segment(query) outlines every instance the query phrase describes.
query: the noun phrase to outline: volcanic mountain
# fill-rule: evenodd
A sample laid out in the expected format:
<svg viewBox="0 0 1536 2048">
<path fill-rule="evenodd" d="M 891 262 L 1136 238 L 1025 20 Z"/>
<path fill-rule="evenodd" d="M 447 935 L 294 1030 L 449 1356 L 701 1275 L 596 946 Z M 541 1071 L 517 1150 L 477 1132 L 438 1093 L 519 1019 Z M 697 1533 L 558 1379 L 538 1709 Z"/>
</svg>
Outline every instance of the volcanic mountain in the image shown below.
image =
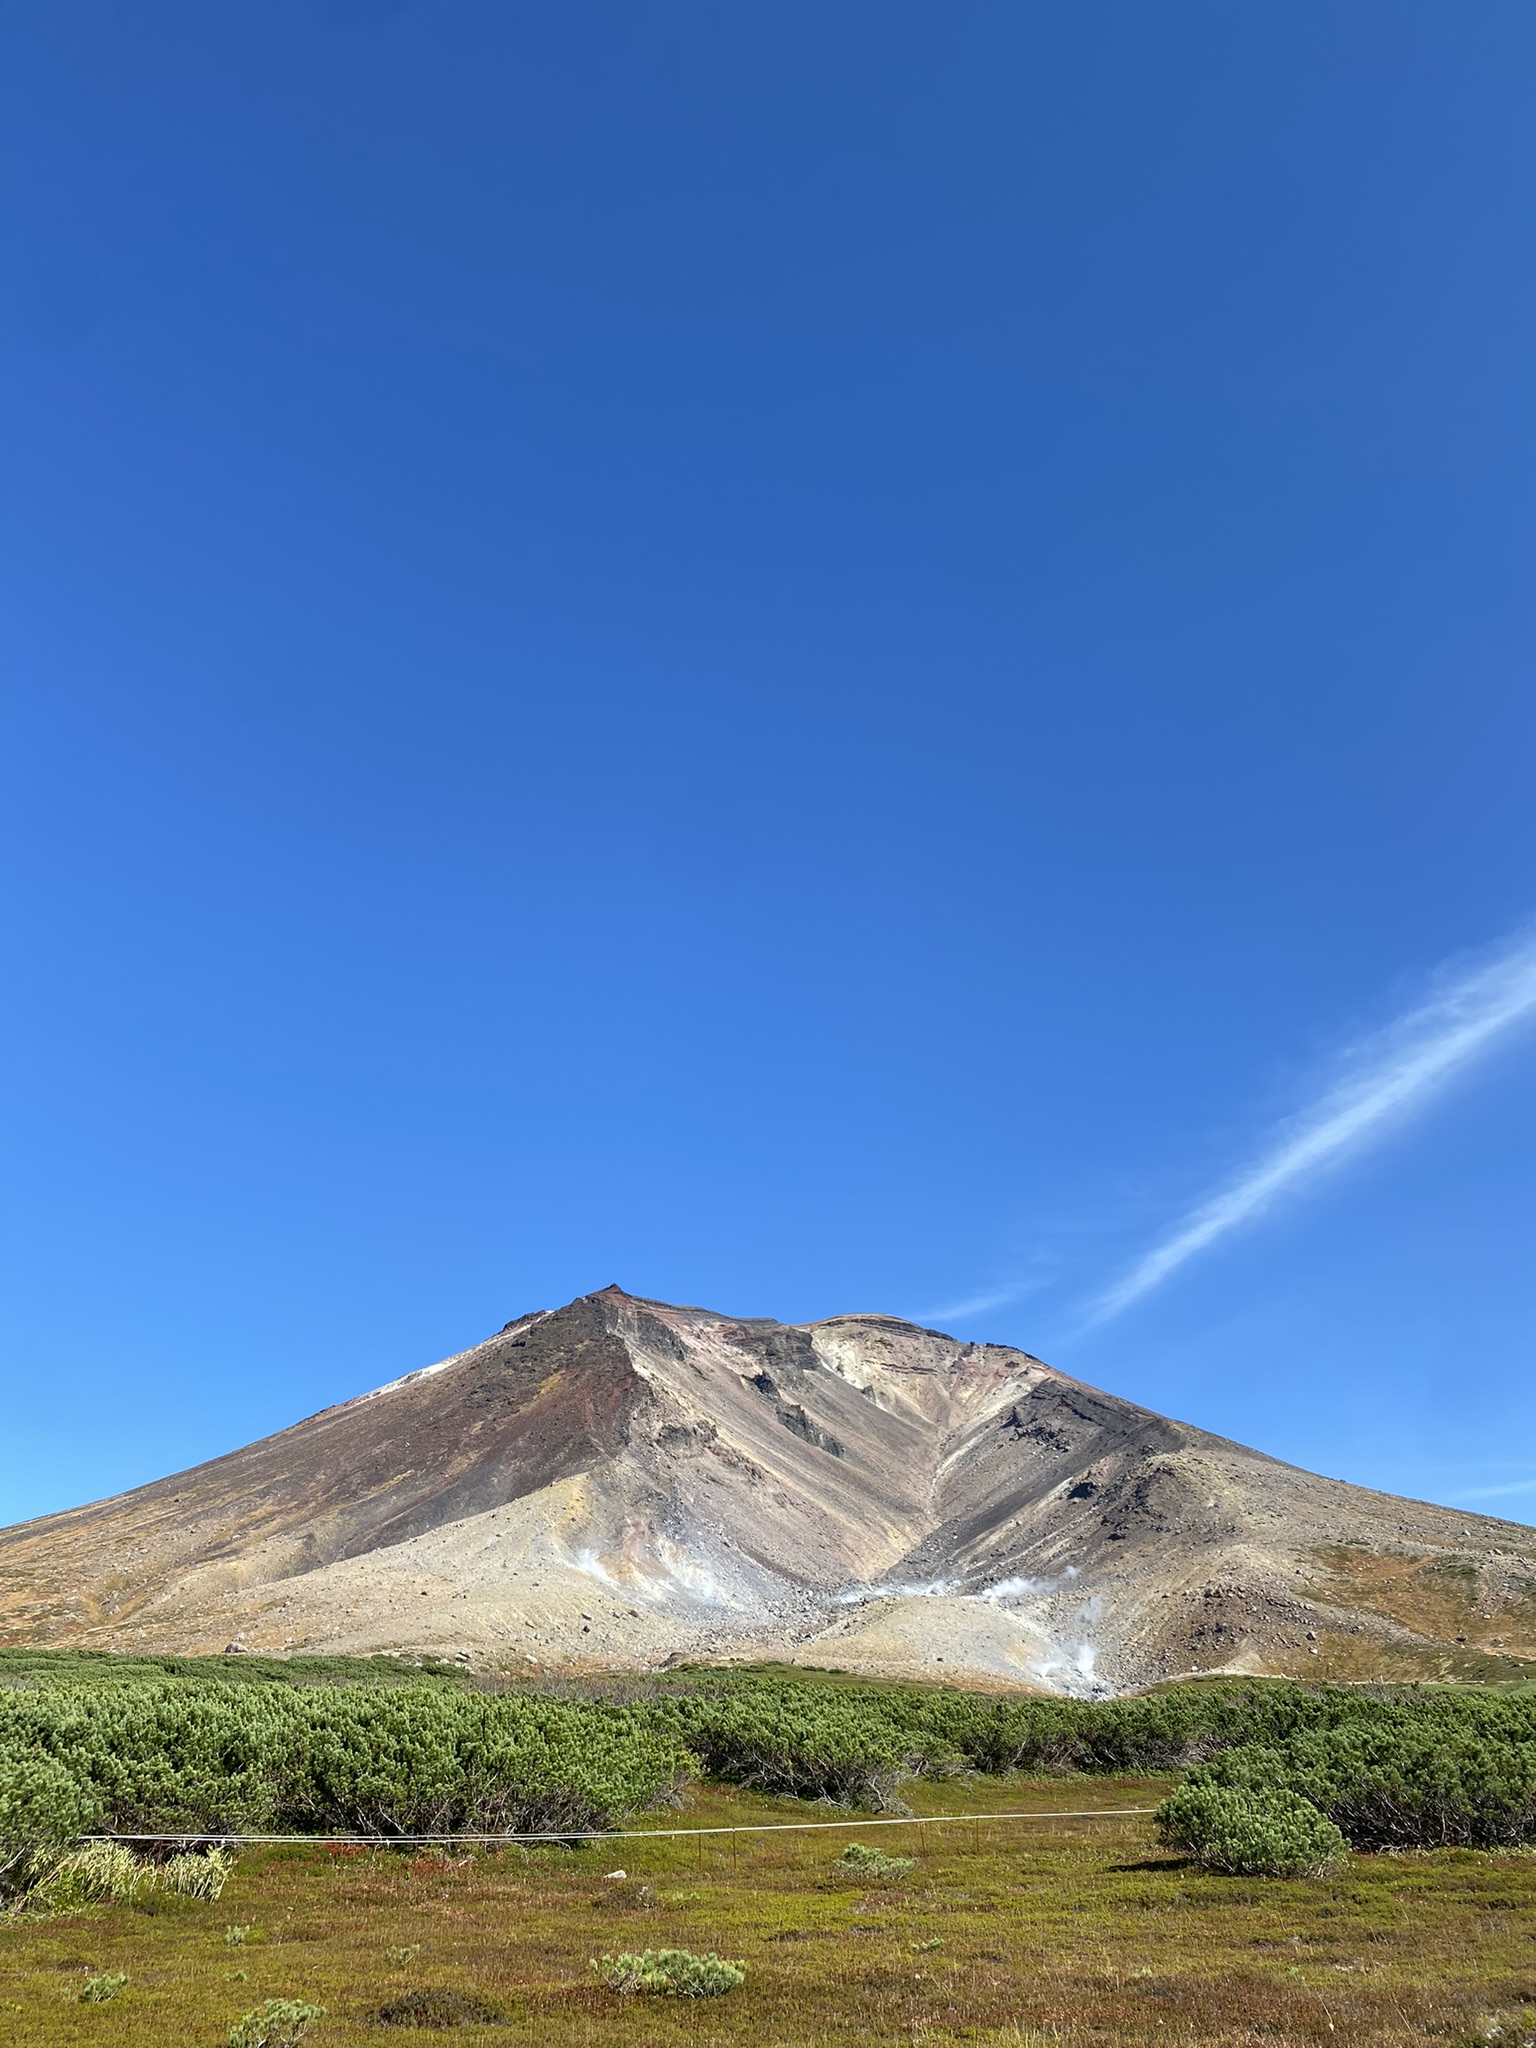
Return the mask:
<svg viewBox="0 0 1536 2048">
<path fill-rule="evenodd" d="M 1536 1529 L 1391 1497 L 1316 1476 L 1076 1382 L 1027 1354 L 864 1313 L 794 1327 L 635 1299 L 612 1286 L 557 1310 L 524 1315 L 477 1347 L 197 1468 L 110 1500 L 0 1531 L 0 1642 L 170 1652 L 433 1653 L 504 1671 L 641 1670 L 686 1660 L 777 1659 L 855 1671 L 1092 1694 L 1211 1669 L 1339 1677 L 1520 1676 L 1536 1656 Z"/>
</svg>

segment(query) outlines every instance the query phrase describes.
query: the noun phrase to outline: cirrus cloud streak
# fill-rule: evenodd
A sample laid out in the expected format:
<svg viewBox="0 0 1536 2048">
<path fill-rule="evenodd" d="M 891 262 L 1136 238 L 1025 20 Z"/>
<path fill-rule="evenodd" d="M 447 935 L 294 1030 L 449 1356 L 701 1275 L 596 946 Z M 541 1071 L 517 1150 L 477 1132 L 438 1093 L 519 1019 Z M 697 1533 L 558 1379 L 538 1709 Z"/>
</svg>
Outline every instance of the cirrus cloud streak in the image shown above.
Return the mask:
<svg viewBox="0 0 1536 2048">
<path fill-rule="evenodd" d="M 1089 1321 L 1106 1321 L 1157 1287 L 1182 1265 L 1264 1209 L 1282 1191 L 1293 1189 L 1382 1136 L 1398 1121 L 1427 1104 L 1434 1094 L 1515 1026 L 1536 1014 L 1536 931 L 1526 930 L 1431 997 L 1349 1052 L 1345 1074 L 1316 1103 L 1286 1123 L 1273 1146 L 1228 1185 L 1192 1209 L 1174 1231 L 1130 1268 L 1094 1305 Z"/>
</svg>

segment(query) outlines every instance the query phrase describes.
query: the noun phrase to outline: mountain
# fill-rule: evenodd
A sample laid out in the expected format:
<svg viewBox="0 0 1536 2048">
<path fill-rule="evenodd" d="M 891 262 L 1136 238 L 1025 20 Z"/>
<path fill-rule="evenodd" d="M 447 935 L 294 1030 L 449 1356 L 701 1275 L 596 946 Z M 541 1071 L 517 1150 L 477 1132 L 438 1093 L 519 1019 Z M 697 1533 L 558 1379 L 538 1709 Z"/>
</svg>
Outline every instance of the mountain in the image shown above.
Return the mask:
<svg viewBox="0 0 1536 2048">
<path fill-rule="evenodd" d="M 772 1658 L 855 1671 L 1095 1693 L 1208 1669 L 1339 1677 L 1523 1677 L 1536 1656 L 1536 1530 L 1329 1481 L 1089 1387 L 1008 1346 L 971 1344 L 883 1315 L 847 1315 L 796 1327 L 640 1300 L 615 1287 L 515 1320 L 483 1344 L 228 1455 L 110 1500 L 0 1531 L 0 1643 L 163 1651 L 431 1652 L 502 1670 L 644 1669 L 691 1659 Z"/>
</svg>

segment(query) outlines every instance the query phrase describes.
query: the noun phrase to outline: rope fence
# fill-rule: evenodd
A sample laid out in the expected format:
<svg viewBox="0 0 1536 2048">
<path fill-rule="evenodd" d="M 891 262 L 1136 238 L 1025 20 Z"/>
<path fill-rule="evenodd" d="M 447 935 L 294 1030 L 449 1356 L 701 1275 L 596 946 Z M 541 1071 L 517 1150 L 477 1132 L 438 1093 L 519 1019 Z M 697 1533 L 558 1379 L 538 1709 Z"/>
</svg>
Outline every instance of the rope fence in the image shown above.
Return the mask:
<svg viewBox="0 0 1536 2048">
<path fill-rule="evenodd" d="M 591 1843 L 774 1834 L 875 1828 L 965 1825 L 973 1828 L 1005 1822 L 1075 1821 L 1150 1816 L 1154 1808 L 1131 1808 L 903 1816 L 681 1828 L 587 1831 L 559 1830 L 481 1834 L 440 1833 L 381 1835 L 344 1834 L 166 1833 L 117 1833 L 86 1836 L 85 1841 L 127 1844 L 172 1844 L 203 1847 L 284 1846 L 397 1848 L 446 1846 L 464 1848 Z"/>
</svg>

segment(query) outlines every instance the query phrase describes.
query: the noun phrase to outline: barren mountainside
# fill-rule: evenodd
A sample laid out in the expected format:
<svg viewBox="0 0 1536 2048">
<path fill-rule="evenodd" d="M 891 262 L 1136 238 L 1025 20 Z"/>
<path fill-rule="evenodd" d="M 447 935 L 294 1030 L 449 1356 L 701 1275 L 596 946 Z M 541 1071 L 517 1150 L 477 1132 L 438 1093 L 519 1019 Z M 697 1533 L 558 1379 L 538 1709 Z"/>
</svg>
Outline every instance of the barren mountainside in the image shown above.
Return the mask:
<svg viewBox="0 0 1536 2048">
<path fill-rule="evenodd" d="M 1536 1653 L 1536 1530 L 1328 1481 L 1088 1387 L 1011 1348 L 967 1343 L 878 1314 L 787 1326 L 641 1300 L 613 1288 L 518 1319 L 478 1347 L 214 1461 L 111 1500 L 0 1531 L 0 1642 L 171 1651 L 433 1652 L 504 1670 L 643 1669 L 685 1659 L 746 1657 L 1082 1693 L 1124 1689 L 1188 1671 L 1227 1670 L 1349 1677 L 1520 1676 Z"/>
</svg>

